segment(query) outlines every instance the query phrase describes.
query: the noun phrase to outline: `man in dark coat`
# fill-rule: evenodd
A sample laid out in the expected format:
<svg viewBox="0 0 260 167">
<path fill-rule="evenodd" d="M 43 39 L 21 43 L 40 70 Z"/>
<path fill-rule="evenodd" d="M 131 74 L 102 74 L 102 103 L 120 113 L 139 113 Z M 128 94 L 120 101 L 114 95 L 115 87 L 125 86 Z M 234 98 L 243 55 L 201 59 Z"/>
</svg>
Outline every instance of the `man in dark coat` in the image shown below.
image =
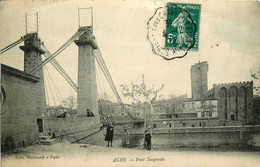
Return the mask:
<svg viewBox="0 0 260 167">
<path fill-rule="evenodd" d="M 145 139 L 144 144 L 146 148 L 146 149 L 151 150 L 151 136 L 149 132 L 148 131 L 147 129 L 145 132 Z"/>
<path fill-rule="evenodd" d="M 111 146 L 112 148 L 112 143 L 114 131 L 113 125 L 112 124 L 108 124 L 110 125 L 107 127 L 107 132 L 105 137 L 105 141 L 108 141 L 108 143 L 107 147 L 109 147 L 109 140 L 111 142 Z"/>
</svg>

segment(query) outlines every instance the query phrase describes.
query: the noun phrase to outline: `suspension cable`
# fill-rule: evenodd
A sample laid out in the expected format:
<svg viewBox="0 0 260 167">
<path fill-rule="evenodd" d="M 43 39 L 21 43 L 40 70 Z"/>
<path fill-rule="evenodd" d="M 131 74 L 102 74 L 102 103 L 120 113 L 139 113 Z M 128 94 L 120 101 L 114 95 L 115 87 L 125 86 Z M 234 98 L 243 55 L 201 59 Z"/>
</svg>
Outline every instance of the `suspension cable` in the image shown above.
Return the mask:
<svg viewBox="0 0 260 167">
<path fill-rule="evenodd" d="M 104 93 L 105 94 L 105 86 L 104 86 L 103 78 L 102 78 L 102 73 L 101 73 L 101 70 L 100 67 L 98 66 L 99 68 L 98 68 L 98 71 L 100 75 L 102 86 L 103 87 Z M 104 96 L 106 96 L 104 95 Z"/>
<path fill-rule="evenodd" d="M 87 32 L 86 31 L 81 29 L 82 30 L 79 30 L 67 41 L 53 54 L 48 58 L 43 61 L 43 62 L 36 66 L 28 72 L 31 74 L 32 74 L 48 63 L 50 61 L 59 54 L 65 49 L 77 38 L 83 34 Z"/>
<path fill-rule="evenodd" d="M 108 82 L 113 91 L 121 106 L 124 110 L 128 112 L 123 103 L 120 97 L 114 84 L 112 78 L 109 74 L 108 68 L 107 70 L 105 63 L 104 64 L 104 60 L 102 64 L 101 61 L 103 60 L 99 60 L 101 59 L 99 55 L 94 52 L 96 54 L 94 54 L 97 59 L 96 59 L 104 74 L 107 79 Z"/>
<path fill-rule="evenodd" d="M 98 80 L 101 93 L 100 93 L 102 98 L 106 97 L 105 96 L 105 89 L 102 76 L 101 70 L 99 66 L 96 66 L 97 70 L 97 76 Z M 107 106 L 105 99 L 103 99 L 104 101 L 104 107 L 106 110 L 106 104 Z M 103 118 L 103 115 L 104 117 L 103 112 L 102 105 L 100 106 L 102 113 L 101 112 Z M 99 80 L 99 76 L 102 83 L 102 86 Z M 97 63 L 97 60 L 96 61 Z"/>
<path fill-rule="evenodd" d="M 132 118 L 133 118 L 132 116 L 126 108 L 120 97 L 118 92 L 115 86 L 111 76 L 105 63 L 100 50 L 98 49 L 100 48 L 97 49 L 98 53 L 94 52 L 96 54 L 94 54 L 96 58 L 101 60 L 101 62 L 98 64 L 101 66 L 101 70 L 103 66 L 104 70 L 105 68 L 105 72 L 102 70 L 109 83 L 112 89 L 120 104 L 123 109 L 128 113 L 130 114 L 128 115 Z M 108 76 L 108 77 L 106 76 L 107 74 Z M 102 62 L 102 65 L 101 63 Z"/>
<path fill-rule="evenodd" d="M 60 65 L 56 60 L 54 57 L 50 62 L 51 62 L 51 63 L 64 78 L 72 87 L 76 92 L 78 91 L 78 87 L 77 86 L 69 76 L 66 72 Z M 44 44 L 42 44 L 43 48 L 43 49 L 45 52 L 44 56 L 47 58 L 48 58 L 52 55 L 51 54 L 47 48 Z"/>
<path fill-rule="evenodd" d="M 47 78 L 47 83 L 48 83 L 51 94 L 55 105 L 56 107 L 56 102 L 53 94 L 52 89 L 50 85 L 50 82 L 48 76 L 48 70 L 47 72 L 46 67 L 44 67 L 47 73 L 46 72 L 47 75 L 46 80 Z"/>
<path fill-rule="evenodd" d="M 102 93 L 103 95 L 101 85 L 99 78 L 99 74 L 96 72 L 97 83 L 99 87 L 100 91 L 100 94 L 102 98 L 103 96 Z"/>
<path fill-rule="evenodd" d="M 52 77 L 47 67 L 45 66 L 47 68 L 45 68 L 47 71 L 49 75 L 51 85 L 53 85 L 53 88 L 54 92 L 56 95 L 59 103 L 61 103 L 61 100 L 62 98 L 60 93 L 59 90 L 58 90 L 56 85 L 52 78 Z"/>
<path fill-rule="evenodd" d="M 108 82 L 111 82 L 112 90 L 113 88 L 114 92 L 116 95 L 119 101 L 119 103 L 123 104 L 123 103 L 118 93 L 113 81 L 111 76 L 102 57 L 100 50 L 98 48 L 99 53 L 98 51 L 98 54 L 96 54 L 97 57 L 101 63 L 101 64 L 103 67 L 105 71 L 105 72 L 109 79 L 107 80 L 111 80 Z M 124 105 L 122 106 L 125 110 L 126 109 Z"/>
<path fill-rule="evenodd" d="M 111 76 L 105 63 L 102 57 L 100 50 L 98 49 L 99 54 L 97 55 L 101 61 L 102 65 L 103 65 L 106 72 L 112 84 L 112 85 L 114 88 L 118 97 L 119 97 L 119 102 L 123 102 L 122 101 L 118 93 L 113 81 Z"/>
<path fill-rule="evenodd" d="M 2 54 L 7 51 L 19 44 L 24 41 L 32 37 L 33 36 L 24 36 L 22 37 L 18 40 L 9 45 L 2 49 L 1 48 L 0 54 Z"/>
<path fill-rule="evenodd" d="M 50 107 L 49 97 L 47 87 L 47 83 L 43 85 L 45 85 L 44 88 L 45 86 L 45 90 L 47 98 L 47 103 Z M 45 73 L 47 73 L 45 69 L 43 72 L 44 72 L 44 76 L 45 80 L 44 82 L 45 82 L 47 78 L 47 74 Z"/>
<path fill-rule="evenodd" d="M 110 79 L 106 73 L 106 72 L 98 57 L 96 55 L 95 57 L 98 63 L 101 68 L 101 69 L 105 76 L 109 84 L 112 89 L 112 90 L 114 93 L 117 99 L 118 99 L 118 97 L 115 91 Z"/>
</svg>

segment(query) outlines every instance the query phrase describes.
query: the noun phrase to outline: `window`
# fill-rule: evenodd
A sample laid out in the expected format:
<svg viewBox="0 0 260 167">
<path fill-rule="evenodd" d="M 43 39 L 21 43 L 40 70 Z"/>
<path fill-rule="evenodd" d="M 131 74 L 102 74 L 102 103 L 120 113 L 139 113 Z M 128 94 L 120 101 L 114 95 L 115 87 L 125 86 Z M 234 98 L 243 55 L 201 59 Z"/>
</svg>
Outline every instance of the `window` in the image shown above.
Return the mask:
<svg viewBox="0 0 260 167">
<path fill-rule="evenodd" d="M 210 119 L 212 116 L 212 112 L 210 110 L 209 115 Z"/>
<path fill-rule="evenodd" d="M 205 112 L 201 112 L 201 117 L 205 118 L 203 117 L 205 117 Z"/>
<path fill-rule="evenodd" d="M 168 127 L 171 128 L 172 126 L 171 122 L 170 124 L 169 122 Z"/>
<path fill-rule="evenodd" d="M 183 127 L 186 127 L 186 123 L 183 123 Z"/>
<path fill-rule="evenodd" d="M 231 120 L 235 120 L 235 115 L 233 113 L 231 116 Z"/>
<path fill-rule="evenodd" d="M 153 124 L 153 128 L 157 128 L 157 124 Z"/>
</svg>

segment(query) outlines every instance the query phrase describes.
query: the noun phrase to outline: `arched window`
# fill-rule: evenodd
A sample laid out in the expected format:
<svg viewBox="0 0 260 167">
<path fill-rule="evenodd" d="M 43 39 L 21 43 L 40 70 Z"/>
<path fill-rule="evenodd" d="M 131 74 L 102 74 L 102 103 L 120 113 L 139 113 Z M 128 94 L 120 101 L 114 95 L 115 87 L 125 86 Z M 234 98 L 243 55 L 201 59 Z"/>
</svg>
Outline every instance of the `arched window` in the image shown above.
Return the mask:
<svg viewBox="0 0 260 167">
<path fill-rule="evenodd" d="M 224 87 L 223 86 L 220 90 L 220 97 L 226 97 L 226 88 Z"/>
<path fill-rule="evenodd" d="M 233 97 L 237 95 L 237 87 L 235 86 L 231 86 L 229 90 L 229 93 L 230 97 Z"/>
<path fill-rule="evenodd" d="M 246 93 L 246 89 L 243 85 L 240 89 L 239 94 L 240 97 L 245 97 Z"/>
</svg>

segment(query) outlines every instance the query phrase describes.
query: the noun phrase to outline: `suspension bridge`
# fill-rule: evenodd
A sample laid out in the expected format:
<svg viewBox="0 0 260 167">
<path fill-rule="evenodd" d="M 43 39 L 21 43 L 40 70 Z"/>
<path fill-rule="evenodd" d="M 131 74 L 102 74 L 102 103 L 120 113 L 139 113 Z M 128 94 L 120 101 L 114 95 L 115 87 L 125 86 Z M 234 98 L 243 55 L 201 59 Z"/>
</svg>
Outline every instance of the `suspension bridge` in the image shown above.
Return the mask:
<svg viewBox="0 0 260 167">
<path fill-rule="evenodd" d="M 26 34 L 16 41 L 0 50 L 1 56 L 11 49 L 24 42 L 24 46 L 20 46 L 20 48 L 24 53 L 24 72 L 33 76 L 39 77 L 40 81 L 37 85 L 37 100 L 39 105 L 37 111 L 42 113 L 42 119 L 37 118 L 37 121 L 43 119 L 44 124 L 42 121 L 37 122 L 41 132 L 45 131 L 49 132 L 55 129 L 59 131 L 57 136 L 64 136 L 67 127 L 72 128 L 70 131 L 74 131 L 79 134 L 78 127 L 83 125 L 77 125 L 81 122 L 85 122 L 84 118 L 89 117 L 88 112 L 89 111 L 93 112 L 94 118 L 87 118 L 88 122 L 92 122 L 89 126 L 93 129 L 101 124 L 105 125 L 111 123 L 119 125 L 144 122 L 141 120 L 135 120 L 128 109 L 125 106 L 114 83 L 111 75 L 102 55 L 101 51 L 93 34 L 93 19 L 91 26 L 79 26 L 78 30 L 64 43 L 53 53 L 50 52 L 44 43 L 40 39 L 38 36 L 38 27 L 36 32 L 28 33 L 26 30 Z M 53 99 L 55 105 L 62 100 L 61 94 L 57 85 L 46 65 L 50 63 L 77 94 L 77 112 L 76 117 L 79 120 L 75 122 L 75 126 L 70 123 L 75 120 L 70 120 L 68 125 L 62 125 L 68 123 L 52 123 L 58 120 L 51 120 L 48 116 L 46 104 L 50 104 L 50 99 Z M 117 118 L 112 116 L 107 116 L 103 108 L 101 113 L 98 104 L 98 86 L 101 93 L 106 90 L 102 90 L 102 84 L 104 89 L 103 79 L 100 73 L 102 73 L 115 96 L 121 108 L 121 111 L 127 113 L 129 117 L 126 119 Z M 68 47 L 74 42 L 78 47 L 78 83 L 72 80 L 72 79 L 60 64 L 55 58 L 62 53 Z M 43 55 L 45 59 L 42 61 L 41 55 Z M 80 140 L 77 137 L 74 141 Z M 84 138 L 84 134 L 79 136 Z M 95 67 L 97 63 L 99 67 Z"/>
</svg>

